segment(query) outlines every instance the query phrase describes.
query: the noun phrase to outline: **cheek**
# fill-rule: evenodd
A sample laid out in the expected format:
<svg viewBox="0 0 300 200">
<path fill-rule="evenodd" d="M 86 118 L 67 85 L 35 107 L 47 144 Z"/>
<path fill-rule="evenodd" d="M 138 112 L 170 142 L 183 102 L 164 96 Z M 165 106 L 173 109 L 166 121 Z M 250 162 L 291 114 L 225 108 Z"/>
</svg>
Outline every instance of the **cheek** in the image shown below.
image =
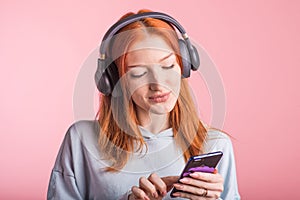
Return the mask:
<svg viewBox="0 0 300 200">
<path fill-rule="evenodd" d="M 167 80 L 167 84 L 172 91 L 177 97 L 178 95 L 180 90 L 181 82 L 181 77 L 177 75 L 178 76 L 169 76 L 169 78 Z"/>
<path fill-rule="evenodd" d="M 142 94 L 144 90 L 145 92 L 145 86 L 148 84 L 146 79 L 145 81 L 145 78 L 136 78 L 138 79 L 130 77 L 130 75 L 131 74 L 127 73 L 125 79 L 126 77 L 125 83 L 125 87 L 128 92 L 132 95 L 135 93 Z"/>
<path fill-rule="evenodd" d="M 126 85 L 125 83 L 125 88 L 128 92 L 129 91 L 130 96 L 138 96 L 141 92 L 139 83 L 136 81 L 129 80 L 129 82 L 128 80 Z"/>
<path fill-rule="evenodd" d="M 141 87 L 137 89 L 131 93 L 131 97 L 134 103 L 138 105 L 138 106 L 142 106 L 145 105 L 145 98 L 144 100 L 145 93 L 145 89 L 142 87 Z"/>
</svg>

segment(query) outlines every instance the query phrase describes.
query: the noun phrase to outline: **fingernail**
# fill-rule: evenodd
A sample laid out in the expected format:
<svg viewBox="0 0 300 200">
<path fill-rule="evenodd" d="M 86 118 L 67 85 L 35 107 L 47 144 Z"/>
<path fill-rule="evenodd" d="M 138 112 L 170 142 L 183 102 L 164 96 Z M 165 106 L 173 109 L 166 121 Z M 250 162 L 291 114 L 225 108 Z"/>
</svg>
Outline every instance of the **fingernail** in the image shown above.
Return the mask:
<svg viewBox="0 0 300 200">
<path fill-rule="evenodd" d="M 168 193 L 165 191 L 164 191 L 160 193 L 162 194 L 160 195 L 164 196 Z"/>
<path fill-rule="evenodd" d="M 184 178 L 180 179 L 179 181 L 183 183 L 187 183 L 188 181 L 188 179 Z"/>
</svg>

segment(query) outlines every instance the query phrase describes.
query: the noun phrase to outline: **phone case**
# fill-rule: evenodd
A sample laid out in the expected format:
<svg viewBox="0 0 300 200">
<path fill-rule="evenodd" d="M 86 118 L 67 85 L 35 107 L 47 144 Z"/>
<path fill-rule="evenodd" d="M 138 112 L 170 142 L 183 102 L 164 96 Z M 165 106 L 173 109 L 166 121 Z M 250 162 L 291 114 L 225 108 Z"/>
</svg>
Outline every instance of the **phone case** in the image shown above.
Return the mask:
<svg viewBox="0 0 300 200">
<path fill-rule="evenodd" d="M 223 154 L 221 151 L 216 151 L 218 152 L 206 153 L 208 154 L 203 154 L 196 156 L 192 156 L 188 161 L 183 171 L 182 172 L 178 181 L 184 177 L 188 177 L 191 173 L 196 172 L 214 173 L 215 169 Z M 175 188 L 174 187 L 171 193 L 171 197 L 174 197 L 175 199 L 175 196 L 173 196 L 173 193 L 180 191 Z"/>
</svg>

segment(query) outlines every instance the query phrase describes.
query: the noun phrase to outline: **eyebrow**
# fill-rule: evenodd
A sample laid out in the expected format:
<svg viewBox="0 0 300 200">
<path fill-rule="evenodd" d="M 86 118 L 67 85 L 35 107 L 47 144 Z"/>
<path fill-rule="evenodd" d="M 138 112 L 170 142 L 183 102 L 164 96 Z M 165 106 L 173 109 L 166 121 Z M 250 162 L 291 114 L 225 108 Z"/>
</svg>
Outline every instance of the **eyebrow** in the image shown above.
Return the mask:
<svg viewBox="0 0 300 200">
<path fill-rule="evenodd" d="M 160 62 L 168 58 L 174 54 L 172 53 L 171 53 L 166 56 L 160 59 L 159 62 Z"/>
<path fill-rule="evenodd" d="M 159 60 L 159 62 L 161 62 L 165 60 L 175 54 L 173 53 L 171 53 L 167 55 Z M 143 65 L 130 65 L 128 66 L 127 67 L 127 68 L 131 68 L 139 66 L 145 66 Z"/>
</svg>

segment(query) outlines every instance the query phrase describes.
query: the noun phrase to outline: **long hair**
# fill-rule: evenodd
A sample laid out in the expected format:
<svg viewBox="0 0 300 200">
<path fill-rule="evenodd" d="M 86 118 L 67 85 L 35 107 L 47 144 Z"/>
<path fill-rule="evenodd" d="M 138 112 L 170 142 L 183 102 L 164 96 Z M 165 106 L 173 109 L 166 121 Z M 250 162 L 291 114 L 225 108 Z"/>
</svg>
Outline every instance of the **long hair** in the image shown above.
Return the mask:
<svg viewBox="0 0 300 200">
<path fill-rule="evenodd" d="M 137 117 L 136 109 L 135 105 L 126 89 L 126 86 L 120 78 L 121 95 L 114 96 L 114 95 L 105 96 L 100 94 L 100 106 L 97 115 L 100 126 L 100 130 L 98 142 L 100 150 L 103 154 L 104 158 L 110 161 L 111 166 L 106 169 L 109 171 L 117 171 L 123 168 L 126 164 L 131 154 L 135 152 L 141 152 L 143 148 L 146 144 L 138 127 L 139 123 Z M 186 161 L 189 157 L 203 152 L 203 145 L 207 132 L 200 120 L 198 116 L 194 102 L 190 94 L 190 90 L 186 79 L 182 79 L 179 95 L 176 103 L 173 109 L 169 114 L 169 123 L 173 131 L 175 141 L 182 150 Z M 151 36 L 160 36 L 175 52 L 177 61 L 183 70 L 178 41 L 178 37 L 172 25 L 161 20 L 150 18 L 146 18 L 130 24 L 118 31 L 117 35 L 112 40 L 108 50 L 109 53 L 118 67 L 119 77 L 122 77 L 126 72 L 125 60 L 127 51 L 131 44 L 139 39 Z M 138 13 L 150 12 L 150 10 L 140 10 Z M 135 13 L 128 13 L 121 18 L 122 19 Z"/>
</svg>

